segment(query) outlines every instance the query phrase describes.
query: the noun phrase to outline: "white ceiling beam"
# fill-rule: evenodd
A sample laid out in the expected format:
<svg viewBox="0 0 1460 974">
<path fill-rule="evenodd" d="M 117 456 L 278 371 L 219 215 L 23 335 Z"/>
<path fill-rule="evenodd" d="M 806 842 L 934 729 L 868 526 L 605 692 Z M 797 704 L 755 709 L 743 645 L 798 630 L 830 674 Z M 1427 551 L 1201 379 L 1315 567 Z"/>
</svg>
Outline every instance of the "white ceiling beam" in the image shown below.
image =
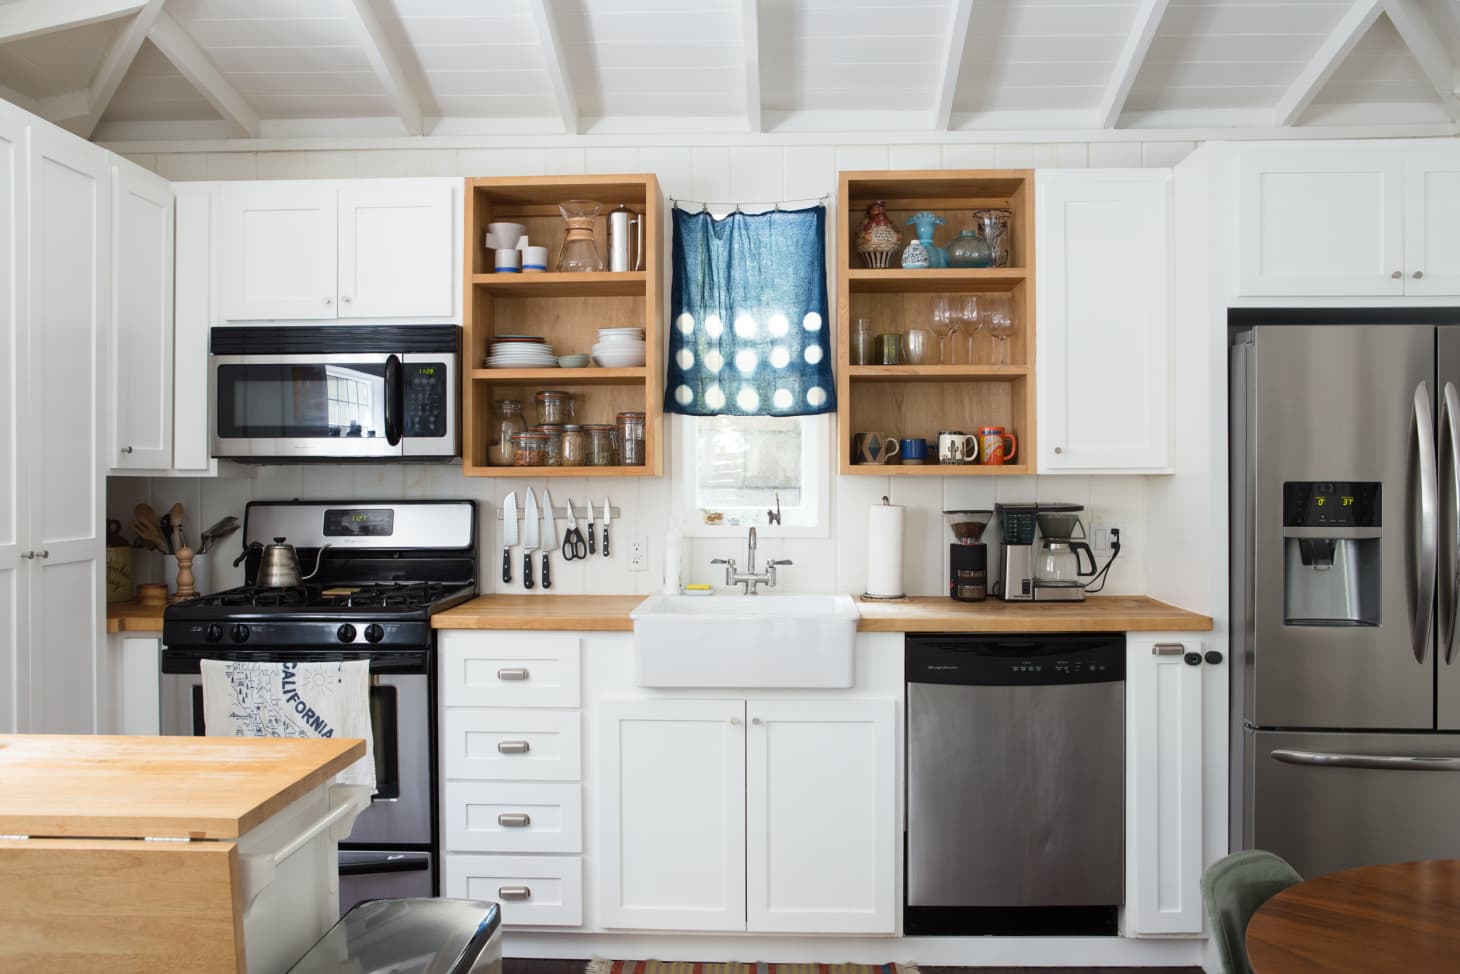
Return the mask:
<svg viewBox="0 0 1460 974">
<path fill-rule="evenodd" d="M 949 129 L 960 70 L 964 58 L 972 10 L 972 0 L 951 0 L 946 41 L 939 70 L 935 76 L 937 85 L 931 127 L 936 131 L 945 131 Z"/>
<path fill-rule="evenodd" d="M 61 124 L 83 138 L 90 138 L 155 22 L 162 14 L 163 0 L 147 0 L 123 31 L 111 45 L 91 83 L 84 112 L 67 117 Z"/>
<path fill-rule="evenodd" d="M 1382 0 L 1357 0 L 1323 41 L 1276 104 L 1272 124 L 1279 127 L 1294 125 L 1315 97 L 1383 12 Z"/>
<path fill-rule="evenodd" d="M 539 35 L 539 44 L 544 56 L 545 66 L 552 88 L 564 132 L 568 134 L 578 134 L 579 117 L 575 94 L 550 0 L 529 0 L 528 5 Z"/>
<path fill-rule="evenodd" d="M 164 13 L 159 16 L 148 37 L 177 69 L 240 135 L 253 139 L 259 135 L 260 121 L 257 113 L 249 103 L 223 75 L 209 57 L 172 17 Z"/>
<path fill-rule="evenodd" d="M 758 0 L 742 0 L 742 26 L 744 58 L 745 108 L 748 130 L 753 133 L 762 132 L 762 102 L 761 93 Z"/>
<path fill-rule="evenodd" d="M 1123 108 L 1167 8 L 1169 0 L 1142 0 L 1131 31 L 1118 57 L 1113 75 L 1109 81 L 1097 110 L 1096 123 L 1099 128 L 1114 128 L 1121 114 Z"/>
<path fill-rule="evenodd" d="M 117 18 L 135 12 L 145 6 L 147 0 L 16 0 L 0 5 L 0 44 Z"/>
<path fill-rule="evenodd" d="M 424 135 L 424 114 L 416 93 L 389 38 L 385 33 L 372 0 L 352 0 L 352 5 L 365 38 L 364 51 L 402 121 L 408 135 Z"/>
<path fill-rule="evenodd" d="M 1408 48 L 1435 89 L 1440 100 L 1452 117 L 1460 117 L 1460 98 L 1457 98 L 1455 68 L 1445 44 L 1420 0 L 1381 0 L 1385 12 Z"/>
</svg>

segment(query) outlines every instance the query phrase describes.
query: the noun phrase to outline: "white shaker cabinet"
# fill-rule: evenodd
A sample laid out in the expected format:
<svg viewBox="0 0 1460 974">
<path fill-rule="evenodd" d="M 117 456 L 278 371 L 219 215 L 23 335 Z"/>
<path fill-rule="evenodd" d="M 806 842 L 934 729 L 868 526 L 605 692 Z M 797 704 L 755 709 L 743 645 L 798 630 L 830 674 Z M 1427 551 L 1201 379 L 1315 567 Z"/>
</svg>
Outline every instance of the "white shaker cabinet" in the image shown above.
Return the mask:
<svg viewBox="0 0 1460 974">
<path fill-rule="evenodd" d="M 334 319 L 337 290 L 337 192 L 331 183 L 251 183 L 224 186 L 221 197 L 222 213 L 220 251 L 222 282 L 222 318 L 229 321 Z"/>
<path fill-rule="evenodd" d="M 1407 157 L 1405 173 L 1405 203 L 1404 228 L 1405 273 L 1404 290 L 1407 295 L 1460 295 L 1460 151 L 1418 153 Z"/>
<path fill-rule="evenodd" d="M 453 308 L 453 186 L 438 181 L 392 188 L 374 187 L 363 181 L 340 189 L 338 200 L 338 313 L 340 317 L 399 317 L 450 316 Z"/>
<path fill-rule="evenodd" d="M 24 114 L 0 101 L 0 349 L 11 349 L 15 354 L 0 354 L 0 734 L 26 730 L 30 560 L 21 557 L 29 552 L 28 479 L 26 470 L 30 446 L 27 420 L 31 412 L 26 317 L 28 279 L 24 216 L 27 190 L 26 123 Z"/>
<path fill-rule="evenodd" d="M 1039 170 L 1036 174 L 1036 201 L 1039 328 L 1037 332 L 1038 472 L 1159 472 L 1169 466 L 1170 428 L 1168 338 L 1172 273 L 1171 174 L 1169 170 Z"/>
<path fill-rule="evenodd" d="M 119 469 L 167 470 L 173 463 L 174 330 L 173 326 L 174 198 L 170 182 L 114 156 L 111 163 L 112 241 L 110 372 L 112 393 L 108 434 L 108 466 Z"/>
</svg>

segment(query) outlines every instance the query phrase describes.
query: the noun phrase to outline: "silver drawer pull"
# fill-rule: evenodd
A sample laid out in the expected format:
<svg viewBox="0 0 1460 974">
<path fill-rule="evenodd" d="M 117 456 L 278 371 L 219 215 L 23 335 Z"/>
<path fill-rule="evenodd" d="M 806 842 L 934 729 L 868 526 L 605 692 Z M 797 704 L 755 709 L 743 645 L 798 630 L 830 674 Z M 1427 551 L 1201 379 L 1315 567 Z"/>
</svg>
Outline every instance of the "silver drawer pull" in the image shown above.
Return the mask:
<svg viewBox="0 0 1460 974">
<path fill-rule="evenodd" d="M 525 813 L 503 813 L 498 815 L 498 822 L 501 827 L 517 828 L 529 826 L 531 822 L 530 816 Z"/>
<path fill-rule="evenodd" d="M 524 754 L 529 752 L 530 748 L 530 742 L 523 740 L 506 740 L 498 742 L 497 749 L 501 754 Z"/>
<path fill-rule="evenodd" d="M 499 888 L 498 895 L 501 900 L 518 901 L 530 899 L 531 893 L 530 887 L 524 886 L 505 886 Z"/>
<path fill-rule="evenodd" d="M 1184 654 L 1185 648 L 1183 644 L 1177 643 L 1155 643 L 1152 649 L 1153 655 L 1160 656 L 1179 656 Z"/>
<path fill-rule="evenodd" d="M 526 681 L 529 676 L 529 670 L 525 667 L 503 667 L 498 669 L 497 674 L 497 678 L 501 681 Z"/>
</svg>

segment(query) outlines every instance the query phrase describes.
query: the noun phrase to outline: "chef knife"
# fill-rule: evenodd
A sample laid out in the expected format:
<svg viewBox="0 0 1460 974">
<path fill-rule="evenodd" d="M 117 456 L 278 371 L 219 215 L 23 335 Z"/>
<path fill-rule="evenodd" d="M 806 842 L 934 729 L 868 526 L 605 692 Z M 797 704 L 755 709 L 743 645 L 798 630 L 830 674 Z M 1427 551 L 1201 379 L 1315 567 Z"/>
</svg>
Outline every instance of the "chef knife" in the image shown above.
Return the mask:
<svg viewBox="0 0 1460 974">
<path fill-rule="evenodd" d="M 543 495 L 544 515 L 544 535 L 541 545 L 541 583 L 544 590 L 551 588 L 551 582 L 549 552 L 555 549 L 558 545 L 553 504 L 549 491 L 545 487 Z"/>
<path fill-rule="evenodd" d="M 602 553 L 605 558 L 610 557 L 610 549 L 609 528 L 611 521 L 611 511 L 609 498 L 605 495 L 603 506 L 602 527 Z"/>
<path fill-rule="evenodd" d="M 595 527 L 593 507 L 590 499 L 587 503 L 587 518 L 588 528 L 587 537 L 588 553 L 591 555 L 596 553 Z"/>
<path fill-rule="evenodd" d="M 502 580 L 504 584 L 510 584 L 512 580 L 510 556 L 510 549 L 518 543 L 517 505 L 516 493 L 512 490 L 504 501 L 502 510 L 503 524 L 503 541 Z"/>
<path fill-rule="evenodd" d="M 539 513 L 536 497 L 533 490 L 530 486 L 526 492 L 526 501 L 523 530 L 524 563 L 523 572 L 523 580 L 524 588 L 530 590 L 535 587 L 531 554 L 539 547 Z"/>
</svg>

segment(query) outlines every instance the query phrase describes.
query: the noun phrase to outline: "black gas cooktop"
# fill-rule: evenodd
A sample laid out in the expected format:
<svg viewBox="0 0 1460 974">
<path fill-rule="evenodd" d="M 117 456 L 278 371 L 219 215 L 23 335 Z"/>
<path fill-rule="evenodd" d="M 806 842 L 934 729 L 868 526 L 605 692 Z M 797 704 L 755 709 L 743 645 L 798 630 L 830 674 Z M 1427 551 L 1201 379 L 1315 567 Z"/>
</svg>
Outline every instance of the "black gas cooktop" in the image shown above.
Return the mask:
<svg viewBox="0 0 1460 974">
<path fill-rule="evenodd" d="M 251 610 L 329 609 L 333 610 L 380 609 L 424 610 L 426 614 L 457 604 L 474 594 L 470 585 L 451 585 L 439 582 L 385 582 L 368 583 L 305 584 L 285 587 L 246 585 L 194 598 L 177 604 L 168 614 L 179 617 L 200 618 L 218 615 L 220 609 L 231 618 L 242 615 Z"/>
</svg>

